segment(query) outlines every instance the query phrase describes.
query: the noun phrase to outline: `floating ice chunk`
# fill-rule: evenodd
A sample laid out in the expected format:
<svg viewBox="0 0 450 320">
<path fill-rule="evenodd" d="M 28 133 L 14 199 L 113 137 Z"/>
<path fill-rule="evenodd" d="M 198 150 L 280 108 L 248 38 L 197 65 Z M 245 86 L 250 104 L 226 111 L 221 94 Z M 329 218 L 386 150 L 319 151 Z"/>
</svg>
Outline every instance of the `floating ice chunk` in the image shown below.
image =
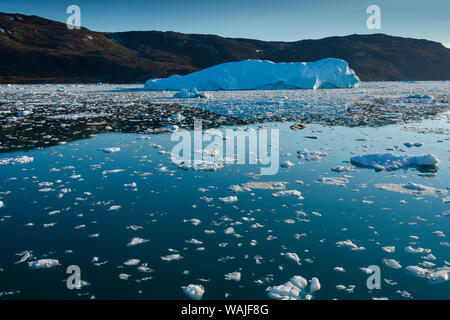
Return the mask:
<svg viewBox="0 0 450 320">
<path fill-rule="evenodd" d="M 60 265 L 59 261 L 55 259 L 41 259 L 39 260 L 28 262 L 28 265 L 30 269 L 47 269 L 55 267 L 59 265 Z"/>
<path fill-rule="evenodd" d="M 32 257 L 32 251 L 27 251 L 29 250 L 25 251 L 24 251 L 16 255 L 18 255 L 22 257 L 16 262 L 15 263 L 15 264 L 19 264 L 24 262 L 30 258 Z"/>
<path fill-rule="evenodd" d="M 232 280 L 237 282 L 241 280 L 241 273 L 239 272 L 232 272 L 224 275 L 225 280 Z"/>
<path fill-rule="evenodd" d="M 227 235 L 235 234 L 235 231 L 233 227 L 229 227 L 224 230 L 224 234 L 229 234 Z"/>
<path fill-rule="evenodd" d="M 411 246 L 407 246 L 405 249 L 406 252 L 415 254 L 420 253 L 429 253 L 432 251 L 429 249 L 425 249 L 420 247 L 416 248 L 414 248 Z"/>
<path fill-rule="evenodd" d="M 344 187 L 350 182 L 347 178 L 339 177 L 322 177 L 314 181 L 317 183 L 325 184 L 335 186 L 340 186 Z"/>
<path fill-rule="evenodd" d="M 355 87 L 359 84 L 359 80 L 353 70 L 349 68 L 348 63 L 344 60 L 332 58 L 328 58 L 313 62 L 288 62 L 276 63 L 265 60 L 245 60 L 237 62 L 229 62 L 216 65 L 187 75 L 181 76 L 176 75 L 163 79 L 151 79 L 146 82 L 144 88 L 151 90 L 180 90 L 188 88 L 196 88 L 200 90 L 247 90 L 270 89 L 308 89 L 331 88 L 348 88 Z"/>
<path fill-rule="evenodd" d="M 309 292 L 308 294 L 307 287 L 308 283 L 306 279 L 300 276 L 293 276 L 289 281 L 281 285 L 269 288 L 268 293 L 269 297 L 273 299 L 284 300 L 298 300 L 311 299 L 314 292 L 320 290 L 320 283 L 318 278 L 314 277 L 311 279 Z"/>
<path fill-rule="evenodd" d="M 118 147 L 111 147 L 107 148 L 103 148 L 98 150 L 103 152 L 107 153 L 110 153 L 119 152 L 121 149 Z"/>
<path fill-rule="evenodd" d="M 414 166 L 423 166 L 436 167 L 440 161 L 434 154 L 428 154 L 415 156 L 411 155 L 403 155 L 399 156 L 392 153 L 387 153 L 383 154 L 380 153 L 376 154 L 371 154 L 351 157 L 351 163 L 361 166 L 371 168 L 378 170 L 394 170 Z"/>
<path fill-rule="evenodd" d="M 438 197 L 438 196 L 447 195 L 449 191 L 414 183 L 410 182 L 406 184 L 395 184 L 391 183 L 383 184 L 376 184 L 375 187 L 379 189 L 388 191 L 414 195 L 426 195 Z"/>
<path fill-rule="evenodd" d="M 34 157 L 22 156 L 18 156 L 20 157 L 10 158 L 6 158 L 0 159 L 0 165 L 8 165 L 23 164 L 30 163 L 34 161 Z"/>
<path fill-rule="evenodd" d="M 421 268 L 422 267 L 414 266 L 407 266 L 405 269 L 407 272 L 408 273 L 417 277 L 426 278 L 429 271 L 429 270 Z"/>
<path fill-rule="evenodd" d="M 176 125 L 172 125 L 174 126 L 166 126 L 159 128 L 159 131 L 162 132 L 168 132 L 170 133 L 178 131 L 179 127 Z"/>
<path fill-rule="evenodd" d="M 120 275 L 119 273 L 119 278 L 122 280 L 128 280 L 130 276 L 129 274 L 121 273 Z"/>
<path fill-rule="evenodd" d="M 285 189 L 288 182 L 278 181 L 273 181 L 261 182 L 255 181 L 251 181 L 244 184 L 242 185 L 245 187 L 251 189 L 258 189 L 277 190 L 281 190 Z"/>
<path fill-rule="evenodd" d="M 338 272 L 345 272 L 345 269 L 342 267 L 335 267 L 332 269 Z"/>
<path fill-rule="evenodd" d="M 419 142 L 405 142 L 404 145 L 409 148 L 412 147 L 419 147 L 423 146 L 423 143 Z"/>
<path fill-rule="evenodd" d="M 223 168 L 223 164 L 219 162 L 215 162 L 202 160 L 184 160 L 178 163 L 178 168 L 186 170 L 192 169 L 196 171 L 215 171 L 220 169 Z"/>
<path fill-rule="evenodd" d="M 335 172 L 350 172 L 355 171 L 355 169 L 351 167 L 343 166 L 338 166 L 331 169 L 331 170 Z"/>
<path fill-rule="evenodd" d="M 122 207 L 119 205 L 115 205 L 111 206 L 108 210 L 109 211 L 117 211 Z"/>
<path fill-rule="evenodd" d="M 315 292 L 320 290 L 321 286 L 318 278 L 314 277 L 311 279 L 310 288 L 310 292 L 311 294 Z"/>
<path fill-rule="evenodd" d="M 237 196 L 229 196 L 227 197 L 219 197 L 219 201 L 220 201 L 224 203 L 230 203 L 237 202 L 238 200 Z"/>
<path fill-rule="evenodd" d="M 140 262 L 140 260 L 138 259 L 130 259 L 126 261 L 123 264 L 126 266 L 134 266 L 139 264 Z"/>
<path fill-rule="evenodd" d="M 300 276 L 293 276 L 290 280 L 291 283 L 295 285 L 295 286 L 301 290 L 305 288 L 306 288 L 308 283 L 306 279 Z"/>
<path fill-rule="evenodd" d="M 282 254 L 284 255 L 289 259 L 295 262 L 299 265 L 301 264 L 300 261 L 300 259 L 296 253 L 284 253 L 286 254 Z"/>
<path fill-rule="evenodd" d="M 300 159 L 310 161 L 318 161 L 322 159 L 320 158 L 327 156 L 327 153 L 318 151 L 312 151 L 305 149 L 304 150 L 298 151 L 297 150 L 298 158 Z"/>
<path fill-rule="evenodd" d="M 382 250 L 386 252 L 387 253 L 394 253 L 395 251 L 395 246 L 384 246 L 386 247 L 382 247 Z"/>
<path fill-rule="evenodd" d="M 273 299 L 284 300 L 297 300 L 299 296 L 301 290 L 291 282 L 289 281 L 284 284 L 277 286 L 272 287 L 269 291 L 268 293 L 269 297 Z"/>
<path fill-rule="evenodd" d="M 129 246 L 134 246 L 148 242 L 150 240 L 142 239 L 144 238 L 135 237 L 130 240 L 130 242 L 126 245 Z"/>
<path fill-rule="evenodd" d="M 439 268 L 431 272 L 428 277 L 430 283 L 440 283 L 448 281 L 450 273 L 450 268 L 448 267 L 441 267 L 443 268 Z"/>
<path fill-rule="evenodd" d="M 201 222 L 201 220 L 193 218 L 194 219 L 187 220 L 183 220 L 183 222 L 190 222 L 193 224 L 191 225 L 198 226 Z"/>
<path fill-rule="evenodd" d="M 228 191 L 229 190 L 235 193 L 246 191 L 248 191 L 251 189 L 244 187 L 239 186 L 241 185 L 232 185 L 228 187 Z"/>
<path fill-rule="evenodd" d="M 191 240 L 186 240 L 185 242 L 190 244 L 194 244 L 199 245 L 203 244 L 203 242 L 196 239 L 189 239 Z"/>
<path fill-rule="evenodd" d="M 301 192 L 297 190 L 282 190 L 272 194 L 273 197 L 281 197 L 294 196 L 300 198 L 298 199 L 303 199 Z"/>
<path fill-rule="evenodd" d="M 200 285 L 189 284 L 189 285 L 183 288 L 183 292 L 189 297 L 192 299 L 197 300 L 201 300 L 205 292 L 204 287 Z"/>
<path fill-rule="evenodd" d="M 0 201 L 0 208 L 4 207 L 4 202 Z"/>
<path fill-rule="evenodd" d="M 193 89 L 182 89 L 173 96 L 173 98 L 206 98 L 209 96 L 205 93 L 201 93 L 195 88 L 191 88 Z"/>
<path fill-rule="evenodd" d="M 280 165 L 281 167 L 285 168 L 289 168 L 295 165 L 294 164 L 294 163 L 291 162 L 287 160 L 287 161 L 282 162 Z"/>
<path fill-rule="evenodd" d="M 402 267 L 398 261 L 394 259 L 384 259 L 383 261 L 385 265 L 389 267 L 394 269 L 398 269 L 402 268 Z"/>
<path fill-rule="evenodd" d="M 167 255 L 160 258 L 164 261 L 170 262 L 169 261 L 179 260 L 183 258 L 184 257 L 179 254 L 171 254 Z"/>
<path fill-rule="evenodd" d="M 361 246 L 362 247 L 359 247 L 350 240 L 344 240 L 346 241 L 342 241 L 336 242 L 337 247 L 347 247 L 351 249 L 356 251 L 365 250 L 365 248 Z"/>
</svg>

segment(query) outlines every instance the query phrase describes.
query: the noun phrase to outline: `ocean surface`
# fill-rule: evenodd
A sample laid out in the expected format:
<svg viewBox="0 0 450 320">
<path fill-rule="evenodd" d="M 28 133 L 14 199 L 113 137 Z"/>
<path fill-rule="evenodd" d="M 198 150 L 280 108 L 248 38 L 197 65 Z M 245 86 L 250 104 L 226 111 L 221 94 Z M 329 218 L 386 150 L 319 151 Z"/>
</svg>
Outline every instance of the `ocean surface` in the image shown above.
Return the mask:
<svg viewBox="0 0 450 320">
<path fill-rule="evenodd" d="M 308 280 L 317 277 L 322 288 L 312 294 L 312 299 L 450 299 L 450 282 L 430 280 L 431 273 L 450 267 L 449 150 L 449 118 L 447 113 L 432 118 L 377 127 L 351 127 L 310 124 L 303 130 L 295 131 L 290 128 L 293 122 L 255 124 L 218 128 L 225 135 L 225 129 L 244 131 L 268 128 L 279 130 L 279 162 L 291 161 L 292 167 L 280 167 L 276 175 L 260 175 L 261 164 L 225 164 L 216 171 L 184 170 L 171 161 L 170 153 L 177 143 L 171 140 L 171 132 L 140 134 L 109 132 L 44 148 L 1 153 L 0 159 L 16 159 L 22 156 L 33 157 L 32 162 L 0 165 L 0 276 L 0 299 L 189 299 L 182 289 L 190 284 L 204 287 L 203 299 L 269 299 L 269 289 L 285 283 L 294 276 L 301 276 Z M 356 166 L 350 162 L 351 156 L 390 152 L 399 155 L 433 154 L 441 161 L 435 170 L 407 167 L 396 170 L 378 170 Z M 66 285 L 67 268 L 75 264 L 81 271 L 82 288 L 70 290 Z M 381 289 L 368 289 L 366 282 L 370 275 L 367 266 L 380 266 Z M 322 153 L 319 159 L 300 159 L 297 152 L 305 149 Z M 274 196 L 280 189 L 300 191 L 302 196 Z M 409 265 L 426 270 L 423 276 L 409 271 Z M 401 189 L 409 183 L 423 186 L 420 190 Z M 234 193 L 229 187 L 237 185 L 243 189 Z M 103 148 L 121 148 L 105 153 Z M 345 167 L 342 172 L 332 171 L 339 166 Z M 38 261 L 50 263 L 41 269 Z M 421 145 L 407 147 L 407 142 Z M 255 186 L 254 182 L 270 182 Z M 392 268 L 393 259 L 398 265 Z"/>
</svg>

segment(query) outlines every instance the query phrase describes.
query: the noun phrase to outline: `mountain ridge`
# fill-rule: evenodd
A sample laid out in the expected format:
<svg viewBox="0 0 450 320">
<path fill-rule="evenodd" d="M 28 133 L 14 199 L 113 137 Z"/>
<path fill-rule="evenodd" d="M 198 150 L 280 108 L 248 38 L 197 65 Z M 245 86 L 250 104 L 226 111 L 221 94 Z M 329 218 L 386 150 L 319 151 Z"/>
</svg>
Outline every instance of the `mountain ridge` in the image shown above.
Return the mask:
<svg viewBox="0 0 450 320">
<path fill-rule="evenodd" d="M 35 16 L 0 13 L 0 83 L 85 82 L 100 82 L 123 83 L 141 82 L 154 77 L 166 77 L 176 73 L 181 75 L 200 70 L 220 63 L 250 59 L 270 60 L 276 62 L 308 62 L 330 57 L 345 59 L 363 81 L 434 80 L 450 80 L 450 50 L 439 43 L 428 40 L 398 37 L 381 34 L 334 36 L 318 39 L 297 40 L 292 42 L 280 41 L 267 41 L 242 38 L 231 38 L 208 34 L 186 34 L 170 31 L 95 32 L 85 28 L 77 30 L 69 30 L 64 23 L 54 21 Z"/>
</svg>

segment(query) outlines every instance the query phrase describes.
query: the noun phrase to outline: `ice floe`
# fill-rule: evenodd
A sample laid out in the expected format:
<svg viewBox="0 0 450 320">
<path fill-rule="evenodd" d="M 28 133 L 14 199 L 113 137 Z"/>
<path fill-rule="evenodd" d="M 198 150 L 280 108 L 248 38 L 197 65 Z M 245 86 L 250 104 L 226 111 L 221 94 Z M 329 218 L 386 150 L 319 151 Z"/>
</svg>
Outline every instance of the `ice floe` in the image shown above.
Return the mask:
<svg viewBox="0 0 450 320">
<path fill-rule="evenodd" d="M 307 288 L 309 282 L 304 278 L 300 276 L 293 276 L 289 281 L 281 285 L 268 288 L 268 294 L 270 298 L 280 300 L 308 300 L 312 298 L 312 294 L 320 290 L 320 284 L 319 279 L 315 277 L 311 279 L 309 291 Z"/>
<path fill-rule="evenodd" d="M 447 195 L 448 191 L 446 190 L 436 188 L 410 182 L 405 184 L 396 184 L 392 183 L 382 184 L 376 184 L 375 187 L 379 189 L 389 191 L 401 193 L 406 194 L 417 195 L 415 196 L 424 195 L 435 196 L 435 197 Z"/>
<path fill-rule="evenodd" d="M 322 177 L 314 181 L 317 183 L 318 183 L 335 186 L 340 186 L 345 187 L 350 182 L 347 178 L 339 177 Z"/>
<path fill-rule="evenodd" d="M 22 156 L 18 156 L 20 157 L 10 158 L 4 158 L 0 159 L 0 165 L 8 165 L 23 164 L 30 163 L 34 161 L 34 157 Z"/>
<path fill-rule="evenodd" d="M 265 60 L 245 60 L 237 62 L 230 62 L 221 64 L 186 75 L 182 76 L 175 75 L 164 79 L 150 79 L 145 84 L 145 89 L 154 90 L 177 90 L 197 88 L 199 90 L 246 90 L 269 89 L 295 89 L 344 88 L 349 88 L 359 85 L 359 80 L 353 70 L 349 68 L 348 63 L 343 60 L 333 58 L 329 58 L 313 62 L 296 62 L 276 63 Z"/>
</svg>

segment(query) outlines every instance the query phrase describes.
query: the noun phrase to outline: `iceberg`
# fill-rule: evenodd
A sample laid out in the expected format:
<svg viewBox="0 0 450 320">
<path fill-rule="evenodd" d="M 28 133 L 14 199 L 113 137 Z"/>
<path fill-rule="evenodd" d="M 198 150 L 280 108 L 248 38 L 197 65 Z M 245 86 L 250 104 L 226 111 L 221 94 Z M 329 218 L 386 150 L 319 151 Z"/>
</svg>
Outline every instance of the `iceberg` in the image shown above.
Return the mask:
<svg viewBox="0 0 450 320">
<path fill-rule="evenodd" d="M 144 89 L 157 91 L 166 90 L 177 90 L 190 89 L 215 91 L 220 90 L 268 90 L 291 89 L 349 88 L 356 87 L 360 82 L 358 77 L 345 60 L 333 58 L 328 58 L 312 62 L 283 62 L 277 63 L 266 60 L 245 60 L 237 62 L 229 62 L 213 66 L 184 76 L 174 75 L 168 78 L 158 79 L 149 79 L 145 84 Z"/>
</svg>

